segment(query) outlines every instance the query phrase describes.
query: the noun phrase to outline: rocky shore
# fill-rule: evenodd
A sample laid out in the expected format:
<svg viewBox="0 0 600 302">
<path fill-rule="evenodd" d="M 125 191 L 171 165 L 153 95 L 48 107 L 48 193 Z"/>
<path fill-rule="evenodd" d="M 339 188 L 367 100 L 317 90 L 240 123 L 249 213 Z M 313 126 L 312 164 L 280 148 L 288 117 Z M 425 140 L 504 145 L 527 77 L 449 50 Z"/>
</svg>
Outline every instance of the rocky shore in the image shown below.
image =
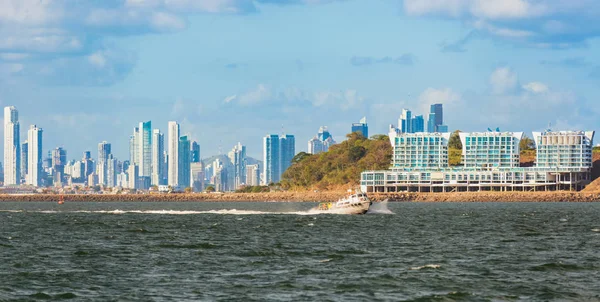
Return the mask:
<svg viewBox="0 0 600 302">
<path fill-rule="evenodd" d="M 166 201 L 173 202 L 240 202 L 244 201 L 271 202 L 320 202 L 335 201 L 347 194 L 337 191 L 315 192 L 292 192 L 247 193 L 201 194 L 140 194 L 118 195 L 101 194 L 93 195 L 64 195 L 65 202 L 162 202 Z M 600 201 L 600 192 L 561 192 L 485 192 L 451 193 L 374 193 L 368 194 L 372 199 L 378 201 L 385 200 L 403 202 L 596 202 Z M 14 201 L 25 202 L 56 202 L 60 199 L 60 195 L 52 194 L 31 194 L 29 195 L 0 195 L 0 202 Z"/>
</svg>

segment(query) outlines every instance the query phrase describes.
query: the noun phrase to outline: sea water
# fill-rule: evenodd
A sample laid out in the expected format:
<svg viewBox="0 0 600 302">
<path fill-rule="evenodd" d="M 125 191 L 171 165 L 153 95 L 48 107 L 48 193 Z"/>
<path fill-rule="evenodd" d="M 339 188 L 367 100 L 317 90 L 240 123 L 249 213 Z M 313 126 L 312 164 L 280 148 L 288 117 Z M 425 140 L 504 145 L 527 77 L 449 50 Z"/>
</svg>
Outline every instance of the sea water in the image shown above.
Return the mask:
<svg viewBox="0 0 600 302">
<path fill-rule="evenodd" d="M 314 203 L 67 203 L 59 206 L 53 203 L 0 203 L 0 301 L 61 300 L 104 301 L 188 301 L 211 300 L 254 301 L 497 301 L 600 300 L 600 203 L 402 203 L 378 204 L 370 214 L 358 216 L 311 214 Z"/>
</svg>

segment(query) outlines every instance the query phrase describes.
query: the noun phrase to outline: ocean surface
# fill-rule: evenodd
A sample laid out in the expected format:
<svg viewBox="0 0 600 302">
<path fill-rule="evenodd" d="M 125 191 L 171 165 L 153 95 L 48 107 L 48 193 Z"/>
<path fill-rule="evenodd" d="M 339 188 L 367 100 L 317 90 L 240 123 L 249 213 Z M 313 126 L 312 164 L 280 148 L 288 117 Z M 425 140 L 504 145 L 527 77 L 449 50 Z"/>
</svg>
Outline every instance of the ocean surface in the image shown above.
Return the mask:
<svg viewBox="0 0 600 302">
<path fill-rule="evenodd" d="M 333 215 L 314 215 L 307 211 L 317 204 L 309 203 L 67 203 L 61 206 L 54 203 L 7 203 L 0 203 L 0 301 L 72 300 L 77 301 L 510 301 L 600 301 L 600 203 L 392 203 L 378 206 L 375 213 L 359 216 Z"/>
</svg>

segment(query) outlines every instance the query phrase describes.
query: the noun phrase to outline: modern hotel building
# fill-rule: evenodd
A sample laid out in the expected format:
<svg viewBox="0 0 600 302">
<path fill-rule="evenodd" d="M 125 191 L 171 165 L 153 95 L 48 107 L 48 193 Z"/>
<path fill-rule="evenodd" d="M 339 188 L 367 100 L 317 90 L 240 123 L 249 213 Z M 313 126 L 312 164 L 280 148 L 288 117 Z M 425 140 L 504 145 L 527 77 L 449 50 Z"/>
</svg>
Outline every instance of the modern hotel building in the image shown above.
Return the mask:
<svg viewBox="0 0 600 302">
<path fill-rule="evenodd" d="M 535 167 L 520 167 L 520 151 L 519 144 L 523 136 L 523 132 L 480 132 L 459 134 L 463 146 L 461 166 L 453 167 L 448 166 L 448 144 L 451 133 L 401 133 L 395 129 L 389 134 L 393 150 L 392 166 L 388 171 L 364 171 L 361 176 L 361 189 L 365 192 L 443 192 L 466 191 L 514 191 L 579 190 L 591 181 L 593 131 L 564 131 L 558 132 L 550 131 L 533 133 L 537 151 Z"/>
</svg>

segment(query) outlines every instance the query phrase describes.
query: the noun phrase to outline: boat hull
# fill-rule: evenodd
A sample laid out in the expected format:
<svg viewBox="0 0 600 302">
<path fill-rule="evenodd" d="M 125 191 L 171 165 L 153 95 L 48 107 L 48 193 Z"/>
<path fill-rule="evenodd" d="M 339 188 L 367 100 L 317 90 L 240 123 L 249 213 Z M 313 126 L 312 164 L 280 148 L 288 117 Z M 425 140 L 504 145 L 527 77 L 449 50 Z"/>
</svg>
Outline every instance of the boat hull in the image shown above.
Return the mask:
<svg viewBox="0 0 600 302">
<path fill-rule="evenodd" d="M 319 213 L 328 214 L 332 214 L 355 215 L 359 215 L 366 214 L 370 208 L 371 202 L 363 202 L 365 203 L 356 204 L 345 206 L 337 206 L 335 205 L 330 208 L 326 210 L 316 208 L 312 210 Z"/>
</svg>

